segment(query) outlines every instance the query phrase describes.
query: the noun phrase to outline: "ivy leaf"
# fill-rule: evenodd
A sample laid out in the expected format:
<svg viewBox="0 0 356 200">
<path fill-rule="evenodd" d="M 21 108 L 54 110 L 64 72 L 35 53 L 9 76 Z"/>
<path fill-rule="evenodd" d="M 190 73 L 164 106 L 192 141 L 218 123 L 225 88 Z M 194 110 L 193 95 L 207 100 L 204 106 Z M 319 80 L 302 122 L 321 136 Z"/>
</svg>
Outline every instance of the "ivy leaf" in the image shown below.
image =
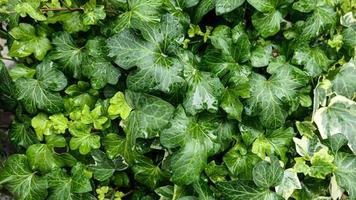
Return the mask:
<svg viewBox="0 0 356 200">
<path fill-rule="evenodd" d="M 252 145 L 252 152 L 256 154 L 261 158 L 264 159 L 266 155 L 267 156 L 271 155 L 276 154 L 280 156 L 282 160 L 287 160 L 286 153 L 290 145 L 295 134 L 293 130 L 293 128 L 289 127 L 290 128 L 285 128 L 281 127 L 281 128 L 271 131 L 267 131 L 264 135 L 260 135 L 254 142 Z"/>
<path fill-rule="evenodd" d="M 356 194 L 356 190 L 354 186 L 355 182 L 356 172 L 356 156 L 346 153 L 340 152 L 336 154 L 335 160 L 335 164 L 337 168 L 337 169 L 334 174 L 335 174 L 336 180 L 339 186 L 343 188 L 348 192 L 349 196 L 349 198 L 355 198 Z"/>
<path fill-rule="evenodd" d="M 275 157 L 270 157 L 270 163 L 266 161 L 261 161 L 254 166 L 253 171 L 253 180 L 255 184 L 259 187 L 263 188 L 267 188 L 274 187 L 278 185 L 282 182 L 284 171 L 283 173 L 283 169 L 280 165 L 279 160 Z"/>
<path fill-rule="evenodd" d="M 221 15 L 232 11 L 236 9 L 238 7 L 242 5 L 245 1 L 246 0 L 216 0 L 215 5 L 215 7 L 217 15 Z"/>
<path fill-rule="evenodd" d="M 89 59 L 85 59 L 90 62 L 84 62 L 83 70 L 82 72 L 85 77 L 89 78 L 93 89 L 100 89 L 104 87 L 108 84 L 114 85 L 117 84 L 119 79 L 122 73 L 109 62 L 104 59 L 96 58 L 87 58 Z"/>
<path fill-rule="evenodd" d="M 145 159 L 139 159 L 132 168 L 134 175 L 135 179 L 139 182 L 143 184 L 152 189 L 156 188 L 159 183 L 164 179 L 164 174 L 160 167 L 153 164 L 152 160 L 148 158 L 143 158 Z"/>
<path fill-rule="evenodd" d="M 139 68 L 128 75 L 127 83 L 129 88 L 135 91 L 147 92 L 156 91 L 161 91 L 167 93 L 177 92 L 184 84 L 184 80 L 182 77 L 183 65 L 177 57 L 170 56 L 171 52 L 176 50 L 182 37 L 183 27 L 175 17 L 167 14 L 162 16 L 161 23 L 156 25 L 143 25 L 140 29 L 142 33 L 143 39 L 139 37 L 131 30 L 125 30 L 108 39 L 108 46 L 110 50 L 109 56 L 115 57 L 115 63 L 124 68 L 125 69 L 129 69 L 135 66 Z"/>
<path fill-rule="evenodd" d="M 220 105 L 227 114 L 228 114 L 229 118 L 239 120 L 237 121 L 241 121 L 241 117 L 243 110 L 243 105 L 239 99 L 237 93 L 236 95 L 236 91 L 232 89 L 227 89 L 224 93 L 223 97 L 222 98 L 221 105 Z"/>
<path fill-rule="evenodd" d="M 284 198 L 277 194 L 269 190 L 270 189 L 256 188 L 256 186 L 250 181 L 236 180 L 235 181 L 223 182 L 218 183 L 217 186 L 219 190 L 220 191 L 221 191 L 224 197 L 231 200 L 247 199 L 270 200 L 281 200 Z"/>
<path fill-rule="evenodd" d="M 92 149 L 96 149 L 100 148 L 100 136 L 98 135 L 94 135 L 91 131 L 91 127 L 89 126 L 79 122 L 75 122 L 69 126 L 69 131 L 72 136 L 73 136 L 70 140 L 69 145 L 72 150 L 80 149 L 79 150 L 79 152 L 84 155 L 89 153 Z"/>
<path fill-rule="evenodd" d="M 48 184 L 46 178 L 40 177 L 31 171 L 28 165 L 28 161 L 25 155 L 19 154 L 14 154 L 9 157 L 5 163 L 4 167 L 1 171 L 0 176 L 0 184 L 4 184 L 6 183 L 5 187 L 13 194 L 15 198 L 19 199 L 36 200 L 41 199 L 45 199 L 47 195 L 47 188 Z"/>
<path fill-rule="evenodd" d="M 17 103 L 16 98 L 14 91 L 15 91 L 15 87 L 12 80 L 5 65 L 1 60 L 0 62 L 0 82 L 3 84 L 0 84 L 0 103 L 9 109 L 13 108 L 15 107 Z"/>
<path fill-rule="evenodd" d="M 355 122 L 356 118 L 356 104 L 354 101 L 350 100 L 345 97 L 341 96 L 334 96 L 330 101 L 329 106 L 318 109 L 313 118 L 317 126 L 320 133 L 321 137 L 325 139 L 339 133 L 343 134 L 347 138 L 350 149 L 356 154 L 356 137 L 353 133 L 354 127 L 356 126 Z"/>
<path fill-rule="evenodd" d="M 52 42 L 55 47 L 53 53 L 51 54 L 51 58 L 58 61 L 59 63 L 63 65 L 64 70 L 69 72 L 72 73 L 75 78 L 80 78 L 82 74 L 81 64 L 84 59 L 85 55 L 82 48 L 77 47 L 69 33 L 65 32 L 60 32 L 54 37 Z"/>
<path fill-rule="evenodd" d="M 278 62 L 271 65 L 277 68 L 273 70 L 273 67 L 269 68 L 270 72 L 272 75 L 268 80 L 263 76 L 257 73 L 252 74 L 250 83 L 251 87 L 251 96 L 248 100 L 248 103 L 252 112 L 257 114 L 261 123 L 266 127 L 273 128 L 279 127 L 284 124 L 285 121 L 288 114 L 287 110 L 284 107 L 284 105 L 289 103 L 294 99 L 297 94 L 297 89 L 305 84 L 305 74 L 300 70 L 294 67 L 289 64 L 277 64 Z"/>
<path fill-rule="evenodd" d="M 323 1 L 317 1 L 299 0 L 293 4 L 293 9 L 297 10 L 301 12 L 306 13 L 313 12 L 312 15 L 307 18 L 303 27 L 303 28 L 301 36 L 303 39 L 309 39 L 317 36 L 323 31 L 335 25 L 336 23 L 336 13 L 333 8 L 327 4 Z"/>
<path fill-rule="evenodd" d="M 120 156 L 112 160 L 108 158 L 107 157 L 104 152 L 103 152 L 99 150 L 93 150 L 91 151 L 91 155 L 96 163 L 93 165 L 88 165 L 89 169 L 93 171 L 94 178 L 100 181 L 104 181 L 108 179 L 113 175 L 115 171 L 120 171 L 125 170 L 128 166 L 124 159 Z"/>
<path fill-rule="evenodd" d="M 171 127 L 162 131 L 160 139 L 162 144 L 168 148 L 173 148 L 180 147 L 180 149 L 174 154 L 171 162 L 172 172 L 172 179 L 174 183 L 187 185 L 195 181 L 199 180 L 200 174 L 205 167 L 207 162 L 207 158 L 220 150 L 221 146 L 216 137 L 216 128 L 215 121 L 210 119 L 198 118 L 197 116 L 187 117 L 187 116 L 183 108 L 179 105 L 171 122 Z"/>
<path fill-rule="evenodd" d="M 69 33 L 76 33 L 81 31 L 85 32 L 89 30 L 90 26 L 84 24 L 83 16 L 81 12 L 77 11 L 73 11 L 71 12 L 60 12 L 56 13 L 53 15 L 48 17 L 46 21 L 46 22 L 51 24 L 59 22 L 61 22 L 65 31 Z"/>
<path fill-rule="evenodd" d="M 284 173 L 283 178 L 280 184 L 276 186 L 276 193 L 280 195 L 284 197 L 282 198 L 288 199 L 293 193 L 296 189 L 302 189 L 302 187 L 296 172 L 292 169 L 291 168 L 284 171 Z"/>
<path fill-rule="evenodd" d="M 62 72 L 56 69 L 56 67 L 53 62 L 48 61 L 44 61 L 36 67 L 36 79 L 25 78 L 21 78 L 17 79 L 15 83 L 17 90 L 17 97 L 22 103 L 28 112 L 34 113 L 38 110 L 42 110 L 51 113 L 56 113 L 61 111 L 63 107 L 63 101 L 61 96 L 56 92 L 63 90 L 67 84 L 67 80 Z"/>
<path fill-rule="evenodd" d="M 120 116 L 122 119 L 126 119 L 129 115 L 132 109 L 128 104 L 126 101 L 124 94 L 121 92 L 117 92 L 110 100 L 110 105 L 108 108 L 108 113 L 112 118 L 116 118 L 116 116 Z"/>
<path fill-rule="evenodd" d="M 219 105 L 219 98 L 222 96 L 224 87 L 218 78 L 213 75 L 212 73 L 201 71 L 195 68 L 195 64 L 191 55 L 185 55 L 183 58 L 186 63 L 184 71 L 185 77 L 188 83 L 188 87 L 185 99 L 184 98 L 183 105 L 188 114 L 194 115 L 205 110 L 207 110 L 212 113 L 217 112 Z"/>
<path fill-rule="evenodd" d="M 223 159 L 225 164 L 229 170 L 231 174 L 235 177 L 239 177 L 243 179 L 248 179 L 246 180 L 252 179 L 252 170 L 255 165 L 260 159 L 258 156 L 247 149 L 242 145 L 238 144 L 234 144 L 236 145 L 230 149 L 224 156 Z"/>
<path fill-rule="evenodd" d="M 106 13 L 103 5 L 97 6 L 96 4 L 96 0 L 91 0 L 84 4 L 83 9 L 84 9 L 83 22 L 84 25 L 94 25 L 96 24 L 101 20 L 105 19 L 106 15 Z"/>
<path fill-rule="evenodd" d="M 107 117 L 103 116 L 102 109 L 102 107 L 100 106 L 95 107 L 91 112 L 89 106 L 86 105 L 85 104 L 81 113 L 81 122 L 88 125 L 89 124 L 93 124 L 94 128 L 100 130 L 106 129 L 105 128 L 105 123 L 108 122 L 109 119 Z"/>
<path fill-rule="evenodd" d="M 26 57 L 32 54 L 39 60 L 43 60 L 46 54 L 51 48 L 51 44 L 46 35 L 37 35 L 36 33 L 36 29 L 32 25 L 24 23 L 20 23 L 17 27 L 13 28 L 9 33 L 15 40 L 11 46 L 9 53 L 10 56 L 18 57 L 23 58 L 21 57 Z"/>
<path fill-rule="evenodd" d="M 32 130 L 29 122 L 25 122 L 21 123 L 16 121 L 14 121 L 10 127 L 9 132 L 9 137 L 12 143 L 22 147 L 27 148 L 33 144 L 38 143 L 38 141 L 36 137 L 35 132 Z"/>
<path fill-rule="evenodd" d="M 30 16 L 32 18 L 39 21 L 43 21 L 47 19 L 46 18 L 39 10 L 40 5 L 41 1 L 40 0 L 28 1 L 30 0 L 25 0 L 20 3 L 16 4 L 15 9 L 16 12 L 23 17 L 26 17 L 26 14 Z"/>
<path fill-rule="evenodd" d="M 57 168 L 60 168 L 63 164 L 60 159 L 60 158 L 49 145 L 45 144 L 33 144 L 35 145 L 31 145 L 27 150 L 26 153 L 28 160 L 29 165 L 30 165 L 32 170 L 38 170 L 45 173 Z"/>
<path fill-rule="evenodd" d="M 292 60 L 292 64 L 303 65 L 305 70 L 311 77 L 315 77 L 328 69 L 329 66 L 332 62 L 327 56 L 323 50 L 317 47 L 313 48 L 303 45 L 302 45 L 296 49 L 293 56 Z"/>
<path fill-rule="evenodd" d="M 128 6 L 126 12 L 125 12 L 118 17 L 115 22 L 113 28 L 114 32 L 119 32 L 125 29 L 126 28 L 140 28 L 141 23 L 155 23 L 160 21 L 160 12 L 163 1 L 159 0 L 128 0 Z"/>
<path fill-rule="evenodd" d="M 354 95 L 356 91 L 356 86 L 354 81 L 356 77 L 355 78 L 356 66 L 356 59 L 354 58 L 349 61 L 349 62 L 344 64 L 340 69 L 340 70 L 336 75 L 333 81 L 332 82 L 333 86 L 333 90 L 336 94 L 341 95 L 342 95 L 348 98 L 352 98 Z"/>
</svg>

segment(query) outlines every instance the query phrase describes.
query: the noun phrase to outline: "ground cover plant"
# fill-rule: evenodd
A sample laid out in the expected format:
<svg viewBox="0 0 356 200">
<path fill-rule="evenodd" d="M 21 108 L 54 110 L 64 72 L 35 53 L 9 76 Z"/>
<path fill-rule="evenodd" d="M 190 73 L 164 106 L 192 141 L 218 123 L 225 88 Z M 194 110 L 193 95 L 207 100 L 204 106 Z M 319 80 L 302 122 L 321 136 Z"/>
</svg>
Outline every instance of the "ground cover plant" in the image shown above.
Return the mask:
<svg viewBox="0 0 356 200">
<path fill-rule="evenodd" d="M 0 107 L 12 122 L 2 135 L 2 152 L 0 183 L 2 190 L 21 200 L 78 200 L 103 199 L 170 200 L 224 200 L 335 199 L 356 199 L 356 52 L 356 2 L 352 0 L 46 0 L 0 0 L 1 37 L 6 39 L 9 52 L 7 59 L 16 60 L 16 66 L 8 70 L 0 60 Z"/>
</svg>

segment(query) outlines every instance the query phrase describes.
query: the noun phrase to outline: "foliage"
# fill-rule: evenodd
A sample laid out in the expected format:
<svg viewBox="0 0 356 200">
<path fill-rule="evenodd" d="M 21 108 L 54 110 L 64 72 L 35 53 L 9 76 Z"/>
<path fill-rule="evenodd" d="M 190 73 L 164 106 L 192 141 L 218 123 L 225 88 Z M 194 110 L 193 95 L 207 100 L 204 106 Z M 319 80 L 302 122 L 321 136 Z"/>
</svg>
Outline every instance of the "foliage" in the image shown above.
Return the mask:
<svg viewBox="0 0 356 200">
<path fill-rule="evenodd" d="M 356 199 L 356 83 L 356 2 L 352 0 L 77 0 L 0 0 L 0 37 L 6 38 L 10 57 L 18 63 L 10 70 L 0 61 L 0 107 L 16 114 L 7 134 L 17 153 L 8 156 L 0 169 L 0 185 L 17 199 L 25 200 L 100 199 L 168 200 L 221 199 L 232 200 L 243 199 L 268 200 L 291 199 Z"/>
</svg>

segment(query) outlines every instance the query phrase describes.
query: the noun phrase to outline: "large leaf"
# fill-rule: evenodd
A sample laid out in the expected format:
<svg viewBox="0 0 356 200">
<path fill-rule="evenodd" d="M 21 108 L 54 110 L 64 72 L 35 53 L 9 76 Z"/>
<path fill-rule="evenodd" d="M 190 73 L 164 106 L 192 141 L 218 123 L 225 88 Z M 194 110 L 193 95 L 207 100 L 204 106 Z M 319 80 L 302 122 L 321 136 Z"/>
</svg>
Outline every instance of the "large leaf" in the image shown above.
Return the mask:
<svg viewBox="0 0 356 200">
<path fill-rule="evenodd" d="M 179 21 L 171 15 L 168 14 L 163 16 L 160 24 L 154 25 L 145 24 L 140 28 L 143 38 L 141 38 L 132 31 L 134 30 L 125 30 L 115 35 L 108 40 L 108 46 L 110 50 L 109 56 L 114 57 L 117 64 L 125 69 L 129 69 L 137 65 L 138 69 L 128 75 L 127 83 L 129 88 L 136 91 L 150 92 L 151 91 L 162 91 L 168 93 L 175 92 L 184 85 L 184 79 L 182 78 L 183 64 L 175 56 L 171 56 L 172 51 L 176 50 L 178 42 L 182 37 L 183 28 Z"/>
<path fill-rule="evenodd" d="M 63 107 L 63 101 L 61 97 L 57 91 L 61 91 L 65 88 L 67 84 L 67 80 L 62 72 L 56 69 L 56 65 L 52 62 L 48 61 L 44 61 L 36 67 L 36 79 L 28 78 L 20 78 L 16 80 L 17 96 L 18 100 L 20 100 L 28 112 L 33 113 L 39 109 L 47 112 L 52 113 L 60 112 Z"/>
<path fill-rule="evenodd" d="M 29 147 L 26 152 L 26 153 L 30 167 L 31 166 L 32 170 L 38 170 L 42 172 L 48 172 L 54 169 L 59 168 L 63 165 L 61 160 L 60 158 L 53 150 L 49 145 L 45 144 L 34 144 Z"/>
<path fill-rule="evenodd" d="M 356 183 L 355 184 L 356 172 L 356 156 L 346 153 L 340 152 L 336 154 L 335 160 L 335 164 L 337 167 L 337 169 L 335 173 L 336 180 L 339 186 L 343 188 L 348 192 L 350 199 L 355 198 L 356 196 L 356 191 L 355 187 L 353 187 Z"/>
<path fill-rule="evenodd" d="M 1 60 L 0 63 L 0 82 L 3 84 L 0 84 L 0 102 L 4 108 L 5 106 L 9 109 L 12 108 L 16 105 L 15 88 L 10 76 L 3 62 Z"/>
<path fill-rule="evenodd" d="M 172 181 L 178 184 L 189 184 L 195 181 L 199 180 L 200 175 L 206 164 L 208 156 L 211 156 L 220 150 L 221 146 L 216 136 L 216 123 L 214 119 L 193 117 L 188 117 L 183 108 L 179 105 L 171 122 L 171 127 L 162 131 L 160 139 L 162 144 L 168 148 L 180 147 L 173 157 L 171 162 L 172 172 Z"/>
<path fill-rule="evenodd" d="M 266 161 L 261 161 L 254 166 L 253 171 L 253 180 L 255 184 L 259 187 L 264 188 L 268 188 L 273 187 L 278 185 L 282 182 L 283 176 L 283 169 L 280 164 L 278 159 L 275 157 L 270 157 L 270 163 Z"/>
<path fill-rule="evenodd" d="M 350 100 L 345 97 L 341 96 L 336 96 L 331 99 L 329 105 L 325 107 L 318 109 L 313 118 L 315 123 L 316 123 L 320 134 L 324 139 L 340 133 L 344 135 L 347 138 L 350 149 L 356 154 L 356 135 L 354 134 L 354 130 L 356 126 L 356 104 L 354 101 Z"/>
<path fill-rule="evenodd" d="M 13 28 L 9 33 L 15 40 L 13 44 L 11 46 L 9 54 L 10 56 L 19 57 L 24 57 L 28 56 L 32 54 L 39 60 L 42 60 L 45 56 L 47 52 L 51 49 L 51 45 L 49 39 L 44 35 L 38 36 L 35 29 L 32 25 L 24 23 L 20 23 L 18 27 Z"/>
<path fill-rule="evenodd" d="M 356 91 L 356 86 L 354 81 L 356 77 L 356 59 L 354 58 L 347 63 L 346 63 L 342 66 L 332 82 L 333 84 L 333 89 L 336 94 L 341 95 L 352 99 Z"/>
<path fill-rule="evenodd" d="M 215 7 L 217 15 L 219 15 L 233 11 L 233 10 L 242 5 L 245 1 L 246 0 L 216 0 L 215 5 Z"/>
<path fill-rule="evenodd" d="M 32 200 L 45 199 L 47 195 L 47 190 L 48 184 L 46 178 L 40 177 L 37 174 L 30 170 L 26 156 L 21 154 L 14 154 L 8 158 L 3 169 L 1 170 L 0 177 L 0 184 L 6 184 L 5 187 L 13 194 L 16 199 L 21 199 Z"/>
<path fill-rule="evenodd" d="M 246 181 L 236 180 L 234 181 L 226 182 L 222 182 L 217 184 L 218 188 L 222 193 L 224 197 L 230 200 L 250 199 L 263 200 L 281 200 L 284 198 L 273 192 L 268 189 L 256 188 L 256 186 L 250 181 Z"/>
</svg>

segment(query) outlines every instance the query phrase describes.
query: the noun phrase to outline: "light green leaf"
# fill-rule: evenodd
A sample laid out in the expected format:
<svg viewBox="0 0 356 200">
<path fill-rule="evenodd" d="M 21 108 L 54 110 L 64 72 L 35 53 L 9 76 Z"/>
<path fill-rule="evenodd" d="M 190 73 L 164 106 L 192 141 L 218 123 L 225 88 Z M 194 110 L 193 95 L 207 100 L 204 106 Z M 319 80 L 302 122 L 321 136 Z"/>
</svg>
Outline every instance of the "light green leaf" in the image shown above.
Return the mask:
<svg viewBox="0 0 356 200">
<path fill-rule="evenodd" d="M 0 184 L 5 186 L 14 196 L 16 199 L 31 200 L 45 199 L 47 195 L 47 182 L 46 178 L 40 177 L 37 174 L 30 170 L 26 156 L 21 154 L 14 154 L 9 157 L 5 163 L 4 167 L 0 173 Z"/>
<path fill-rule="evenodd" d="M 102 106 L 96 106 L 91 112 L 89 106 L 85 105 L 84 104 L 81 114 L 81 122 L 88 125 L 89 124 L 93 124 L 94 128 L 100 130 L 102 130 L 106 128 L 105 125 L 108 121 L 109 120 L 107 117 L 103 116 L 102 110 Z"/>
<path fill-rule="evenodd" d="M 354 133 L 354 127 L 356 127 L 356 104 L 354 101 L 350 100 L 345 97 L 341 96 L 336 96 L 331 99 L 329 105 L 325 107 L 318 109 L 313 118 L 315 123 L 316 123 L 321 136 L 324 139 L 339 133 L 343 134 L 348 140 L 348 144 L 351 150 L 356 154 L 356 136 Z"/>
<path fill-rule="evenodd" d="M 17 64 L 15 67 L 9 70 L 9 74 L 14 81 L 18 79 L 19 78 L 33 78 L 36 72 L 36 70 L 32 68 L 30 68 L 22 64 Z"/>
<path fill-rule="evenodd" d="M 100 181 L 104 181 L 108 179 L 113 175 L 115 171 L 120 171 L 125 170 L 128 166 L 128 165 L 123 158 L 123 157 L 120 156 L 112 160 L 108 158 L 107 157 L 105 153 L 99 150 L 92 150 L 91 152 L 91 156 L 92 156 L 95 162 L 95 164 L 91 165 L 88 166 L 91 171 L 93 171 L 94 178 Z"/>
<path fill-rule="evenodd" d="M 54 151 L 51 147 L 46 144 L 34 144 L 29 147 L 26 152 L 29 164 L 32 170 L 38 170 L 44 173 L 49 172 L 54 169 L 59 168 L 63 165 L 59 157 Z"/>
<path fill-rule="evenodd" d="M 96 4 L 96 0 L 91 0 L 89 1 L 83 5 L 84 12 L 83 19 L 83 24 L 86 25 L 94 25 L 98 23 L 101 20 L 105 19 L 106 15 L 104 5 L 101 5 L 97 6 Z"/>
<path fill-rule="evenodd" d="M 241 121 L 241 117 L 243 109 L 243 105 L 239 99 L 237 94 L 236 93 L 233 89 L 227 89 L 224 93 L 224 94 L 222 98 L 221 105 L 220 105 L 223 109 L 228 115 L 229 118 L 239 120 L 237 121 Z"/>
<path fill-rule="evenodd" d="M 96 149 L 100 148 L 100 136 L 98 135 L 94 135 L 91 131 L 91 127 L 82 123 L 78 122 L 75 122 L 69 126 L 69 131 L 73 137 L 70 140 L 69 145 L 72 150 L 80 149 L 79 150 L 79 152 L 84 155 L 89 153 L 92 149 Z"/>
<path fill-rule="evenodd" d="M 111 118 L 115 118 L 120 115 L 121 119 L 126 119 L 129 115 L 132 109 L 127 103 L 124 94 L 121 92 L 117 92 L 110 100 L 110 105 L 108 108 L 108 114 L 109 114 Z"/>
<path fill-rule="evenodd" d="M 16 5 L 14 9 L 15 9 L 16 13 L 18 13 L 22 17 L 26 17 L 26 15 L 28 15 L 32 18 L 39 21 L 43 21 L 46 20 L 46 17 L 39 11 L 40 1 L 38 0 L 29 1 L 31 0 L 24 0 L 26 1 L 22 1 L 17 4 Z"/>
<path fill-rule="evenodd" d="M 85 32 L 89 30 L 90 26 L 84 24 L 83 20 L 83 16 L 81 12 L 77 11 L 73 11 L 69 12 L 59 12 L 54 14 L 54 15 L 47 17 L 47 18 L 46 22 L 52 24 L 59 22 L 61 22 L 65 31 L 69 33 L 74 33 L 82 31 Z"/>
<path fill-rule="evenodd" d="M 23 58 L 21 57 L 26 57 L 32 54 L 39 60 L 42 60 L 45 56 L 47 52 L 51 49 L 51 45 L 49 40 L 48 39 L 45 35 L 40 36 L 36 34 L 36 30 L 35 29 L 32 25 L 24 23 L 20 23 L 17 27 L 13 28 L 9 33 L 15 40 L 12 44 L 9 53 L 10 56 Z"/>
<path fill-rule="evenodd" d="M 263 67 L 267 66 L 272 58 L 272 54 L 273 46 L 271 45 L 266 45 L 264 46 L 257 46 L 257 48 L 252 51 L 250 59 L 251 63 L 253 67 Z"/>
</svg>

